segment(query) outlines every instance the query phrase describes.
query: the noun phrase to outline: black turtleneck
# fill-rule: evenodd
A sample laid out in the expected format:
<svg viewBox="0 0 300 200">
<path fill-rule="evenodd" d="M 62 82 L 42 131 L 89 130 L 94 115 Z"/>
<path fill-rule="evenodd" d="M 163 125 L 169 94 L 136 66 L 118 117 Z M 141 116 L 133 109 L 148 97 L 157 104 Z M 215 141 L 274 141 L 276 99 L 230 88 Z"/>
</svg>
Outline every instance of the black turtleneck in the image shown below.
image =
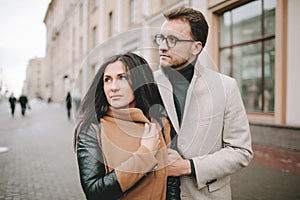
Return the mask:
<svg viewBox="0 0 300 200">
<path fill-rule="evenodd" d="M 173 97 L 176 109 L 179 125 L 181 125 L 185 104 L 186 96 L 188 88 L 194 74 L 194 67 L 196 60 L 194 61 L 184 68 L 179 70 L 175 70 L 170 67 L 162 67 L 162 69 L 165 74 L 168 78 L 173 88 Z"/>
</svg>

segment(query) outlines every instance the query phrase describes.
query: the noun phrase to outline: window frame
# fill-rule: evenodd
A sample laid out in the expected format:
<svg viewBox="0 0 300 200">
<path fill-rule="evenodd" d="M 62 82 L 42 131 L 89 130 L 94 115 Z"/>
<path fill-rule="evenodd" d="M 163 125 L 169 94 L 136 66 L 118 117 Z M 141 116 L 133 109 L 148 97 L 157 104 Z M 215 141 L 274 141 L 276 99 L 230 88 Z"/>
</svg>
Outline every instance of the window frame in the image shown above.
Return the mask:
<svg viewBox="0 0 300 200">
<path fill-rule="evenodd" d="M 230 53 L 229 60 L 230 66 L 230 70 L 229 76 L 233 77 L 233 72 L 234 68 L 233 61 L 234 60 L 233 55 L 233 49 L 236 47 L 240 47 L 244 46 L 251 44 L 261 44 L 260 55 L 261 71 L 260 84 L 259 93 L 261 96 L 261 108 L 258 110 L 247 110 L 247 113 L 269 115 L 274 115 L 276 107 L 275 106 L 275 87 L 273 88 L 274 98 L 273 102 L 274 106 L 273 111 L 265 111 L 265 107 L 264 103 L 265 97 L 264 91 L 265 87 L 265 60 L 264 56 L 265 52 L 265 43 L 271 40 L 274 40 L 274 47 L 276 43 L 276 31 L 274 28 L 274 33 L 270 34 L 265 34 L 264 29 L 265 20 L 264 16 L 265 12 L 264 7 L 264 0 L 261 0 L 261 6 L 260 25 L 261 31 L 259 36 L 254 38 L 234 43 L 233 40 L 233 30 L 232 15 L 232 11 L 253 1 L 245 1 L 245 2 L 229 6 L 226 8 L 219 10 L 219 12 L 215 13 L 217 18 L 218 26 L 218 32 L 220 32 L 220 27 L 221 25 L 219 20 L 222 15 L 227 12 L 231 12 L 230 25 L 229 32 L 230 36 L 230 41 L 228 45 L 221 46 L 221 38 L 219 33 L 217 35 L 218 37 L 218 44 L 217 48 L 218 56 L 218 61 L 220 68 L 222 68 L 221 59 L 221 52 L 228 49 Z M 275 16 L 274 23 L 276 27 L 276 20 L 277 4 L 275 10 Z M 275 60 L 274 69 L 276 75 L 275 65 L 276 67 L 276 61 Z M 274 83 L 275 81 L 275 74 L 274 76 Z M 275 54 L 276 56 L 276 49 Z"/>
</svg>

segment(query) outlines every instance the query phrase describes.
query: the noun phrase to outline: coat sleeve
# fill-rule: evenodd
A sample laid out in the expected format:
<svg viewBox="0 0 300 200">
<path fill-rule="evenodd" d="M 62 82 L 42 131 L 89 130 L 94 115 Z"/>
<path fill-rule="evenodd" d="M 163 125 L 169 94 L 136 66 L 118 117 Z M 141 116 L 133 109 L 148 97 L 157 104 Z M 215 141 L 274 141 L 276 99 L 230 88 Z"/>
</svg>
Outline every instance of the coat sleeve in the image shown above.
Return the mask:
<svg viewBox="0 0 300 200">
<path fill-rule="evenodd" d="M 224 112 L 222 138 L 223 148 L 211 154 L 193 158 L 195 169 L 198 190 L 199 189 L 214 184 L 216 188 L 222 182 L 226 183 L 223 178 L 238 171 L 249 164 L 253 156 L 251 144 L 251 137 L 248 119 L 246 113 L 236 81 L 233 79 L 225 79 L 229 81 L 226 84 L 226 104 Z"/>
<path fill-rule="evenodd" d="M 154 170 L 158 163 L 153 154 L 148 151 L 146 147 L 142 146 L 127 160 L 110 173 L 106 173 L 101 149 L 99 145 L 95 130 L 91 125 L 87 132 L 80 132 L 78 136 L 77 147 L 77 157 L 81 184 L 87 199 L 91 200 L 98 199 L 117 199 L 135 187 Z M 128 171 L 142 171 L 144 173 L 128 173 Z"/>
<path fill-rule="evenodd" d="M 167 189 L 166 200 L 176 200 L 180 199 L 180 177 L 176 177 L 171 176 L 167 177 Z M 176 134 L 174 129 L 172 129 L 169 120 L 166 118 L 164 118 L 162 119 L 164 128 L 163 131 L 164 136 L 166 144 L 169 148 L 173 148 L 176 146 L 176 142 L 174 145 L 174 142 L 177 140 L 174 138 Z M 173 141 L 173 145 L 171 144 L 172 142 Z"/>
<path fill-rule="evenodd" d="M 102 153 L 97 140 L 96 134 L 94 129 L 90 126 L 87 132 L 80 132 L 78 136 L 77 147 L 77 158 L 79 170 L 81 185 L 85 194 L 87 199 L 91 200 L 96 199 L 116 199 L 122 196 L 123 193 L 117 180 L 116 176 L 115 171 L 105 174 L 105 167 L 103 163 Z"/>
<path fill-rule="evenodd" d="M 167 191 L 166 200 L 176 200 L 180 199 L 180 177 L 176 177 L 170 176 L 167 179 Z"/>
</svg>

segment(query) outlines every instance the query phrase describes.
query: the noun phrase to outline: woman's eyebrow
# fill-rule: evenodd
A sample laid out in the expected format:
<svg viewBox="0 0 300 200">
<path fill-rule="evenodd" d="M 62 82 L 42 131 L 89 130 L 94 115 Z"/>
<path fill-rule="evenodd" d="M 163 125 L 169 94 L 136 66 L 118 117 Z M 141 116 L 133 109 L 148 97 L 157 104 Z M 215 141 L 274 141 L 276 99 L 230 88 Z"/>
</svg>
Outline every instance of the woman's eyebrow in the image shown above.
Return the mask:
<svg viewBox="0 0 300 200">
<path fill-rule="evenodd" d="M 120 76 L 123 75 L 128 75 L 128 73 L 124 72 L 116 75 Z"/>
<path fill-rule="evenodd" d="M 128 73 L 124 72 L 117 74 L 116 76 L 128 75 Z M 104 77 L 111 77 L 111 75 L 105 74 L 104 73 Z"/>
</svg>

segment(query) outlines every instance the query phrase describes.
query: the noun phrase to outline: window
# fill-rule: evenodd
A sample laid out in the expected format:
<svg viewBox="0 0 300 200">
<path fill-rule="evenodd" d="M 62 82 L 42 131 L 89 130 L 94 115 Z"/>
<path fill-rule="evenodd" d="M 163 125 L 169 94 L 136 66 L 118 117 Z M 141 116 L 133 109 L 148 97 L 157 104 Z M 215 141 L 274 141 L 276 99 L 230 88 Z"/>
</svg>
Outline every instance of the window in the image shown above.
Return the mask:
<svg viewBox="0 0 300 200">
<path fill-rule="evenodd" d="M 130 0 L 130 23 L 132 24 L 136 23 L 137 18 L 137 14 L 136 10 L 137 10 L 136 0 Z"/>
<path fill-rule="evenodd" d="M 109 36 L 112 36 L 113 32 L 113 13 L 112 10 L 109 14 L 109 31 L 108 29 L 109 33 L 108 32 Z"/>
<path fill-rule="evenodd" d="M 98 1 L 100 0 L 93 0 L 93 6 L 95 10 L 98 6 L 99 2 Z"/>
<path fill-rule="evenodd" d="M 99 0 L 89 0 L 90 12 L 93 12 L 98 9 Z"/>
<path fill-rule="evenodd" d="M 94 41 L 92 41 L 93 45 L 94 48 L 97 44 L 97 26 L 94 26 L 92 32 L 92 38 L 93 36 L 92 40 Z"/>
<path fill-rule="evenodd" d="M 255 112 L 274 113 L 274 84 L 275 44 L 275 16 L 276 0 L 256 0 L 236 8 L 226 11 L 219 16 L 219 23 L 220 27 L 219 36 L 220 44 L 219 48 L 220 64 L 220 71 L 235 78 L 239 85 L 245 106 L 248 112 Z"/>
<path fill-rule="evenodd" d="M 166 4 L 172 1 L 173 0 L 162 0 L 163 4 Z"/>
<path fill-rule="evenodd" d="M 80 36 L 79 43 L 79 52 L 80 58 L 83 58 L 83 53 L 84 55 L 83 48 L 83 38 L 84 37 Z"/>
<path fill-rule="evenodd" d="M 79 21 L 81 25 L 83 22 L 83 5 L 81 2 L 80 6 L 79 15 Z"/>
</svg>

